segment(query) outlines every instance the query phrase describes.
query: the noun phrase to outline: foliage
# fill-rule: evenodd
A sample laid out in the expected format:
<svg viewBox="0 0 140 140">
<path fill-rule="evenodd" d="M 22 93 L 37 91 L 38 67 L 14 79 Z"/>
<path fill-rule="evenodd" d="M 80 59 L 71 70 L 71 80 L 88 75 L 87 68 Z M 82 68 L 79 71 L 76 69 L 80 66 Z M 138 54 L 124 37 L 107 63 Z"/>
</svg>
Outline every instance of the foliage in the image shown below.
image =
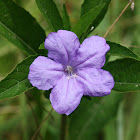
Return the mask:
<svg viewBox="0 0 140 140">
<path fill-rule="evenodd" d="M 2 105 L 13 104 L 5 102 L 6 98 L 11 98 L 20 95 L 20 97 L 12 99 L 10 99 L 20 103 L 23 116 L 18 113 L 14 114 L 8 122 L 4 117 L 0 117 L 0 122 L 4 121 L 0 127 L 0 134 L 15 126 L 17 130 L 20 118 L 22 121 L 23 132 L 28 131 L 24 137 L 24 139 L 30 139 L 33 133 L 45 116 L 46 114 L 37 104 L 42 104 L 47 106 L 47 111 L 51 108 L 49 103 L 47 94 L 49 95 L 50 91 L 46 92 L 40 91 L 33 88 L 28 79 L 29 67 L 35 58 L 39 55 L 47 55 L 47 51 L 44 48 L 45 32 L 42 27 L 47 26 L 48 30 L 47 33 L 51 30 L 55 31 L 62 29 L 70 30 L 76 33 L 81 42 L 87 37 L 91 35 L 102 34 L 102 29 L 107 30 L 105 25 L 110 23 L 106 16 L 108 9 L 111 16 L 114 6 L 120 2 L 114 2 L 110 5 L 111 0 L 84 0 L 84 1 L 81 7 L 81 14 L 79 20 L 74 21 L 71 14 L 70 6 L 71 2 L 66 2 L 65 4 L 51 0 L 35 0 L 39 10 L 42 12 L 39 15 L 40 19 L 34 18 L 25 8 L 26 1 L 20 0 L 15 0 L 15 2 L 11 0 L 0 0 L 0 35 L 7 39 L 3 45 L 2 43 L 4 39 L 0 38 L 1 42 L 0 49 L 2 53 L 0 53 L 0 66 L 3 67 L 4 63 L 8 60 L 7 66 L 11 67 L 9 71 L 1 67 L 0 76 L 3 76 L 5 70 L 7 75 L 7 76 L 1 78 L 0 87 L 0 100 L 2 100 Z M 117 36 L 122 42 L 122 36 L 124 36 L 124 40 L 130 40 L 129 34 L 131 34 L 133 28 L 131 24 L 129 28 L 124 25 L 123 29 L 117 28 L 115 30 L 108 38 L 107 42 L 110 46 L 110 50 L 107 54 L 107 61 L 103 69 L 108 70 L 113 76 L 115 81 L 115 85 L 110 95 L 102 98 L 98 97 L 91 98 L 83 97 L 80 106 L 68 117 L 68 123 L 66 135 L 66 139 L 73 139 L 80 140 L 85 139 L 89 140 L 93 138 L 99 140 L 98 136 L 102 131 L 105 135 L 104 139 L 109 140 L 109 130 L 113 131 L 111 139 L 116 139 L 116 131 L 121 127 L 114 128 L 114 122 L 117 114 L 121 115 L 129 120 L 129 116 L 123 114 L 118 112 L 121 101 L 123 103 L 125 108 L 125 102 L 129 104 L 133 103 L 133 106 L 129 105 L 130 109 L 130 126 L 128 124 L 128 130 L 123 121 L 122 123 L 126 129 L 126 136 L 123 137 L 127 140 L 134 140 L 134 136 L 137 126 L 138 128 L 137 121 L 138 123 L 140 114 L 138 109 L 140 96 L 135 92 L 140 92 L 140 59 L 139 55 L 140 53 L 139 49 L 132 48 L 128 49 L 125 45 L 120 45 L 121 42 L 118 43 L 114 42 Z M 47 126 L 44 126 L 40 134 L 44 139 L 58 139 L 59 135 L 65 133 L 58 130 L 57 127 L 60 128 L 60 115 L 55 112 L 53 112 L 48 121 Z M 31 95 L 28 100 L 36 104 L 32 107 L 37 115 L 38 122 L 36 127 L 33 119 L 31 119 L 31 130 L 27 127 L 29 119 L 33 117 L 27 107 L 27 103 L 23 93 Z M 137 46 L 139 42 L 138 32 L 140 28 L 137 26 L 136 34 L 131 35 L 131 43 L 136 43 Z M 16 55 L 21 57 L 22 61 L 18 64 L 19 61 L 15 61 Z M 130 10 L 126 16 L 134 17 Z M 12 45 L 7 43 L 8 40 L 10 42 L 18 48 L 12 47 Z M 131 96 L 127 95 L 124 94 L 129 92 L 131 92 Z M 47 24 L 43 22 L 45 18 L 47 20 Z M 18 133 L 15 139 L 19 139 Z M 61 4 L 62 10 L 58 8 Z M 3 135 L 1 135 L 0 139 L 3 139 Z M 140 14 L 139 10 L 135 11 Z M 13 51 L 8 51 L 13 48 Z M 107 124 L 107 127 L 103 127 Z M 113 127 L 114 129 L 109 129 Z M 4 125 L 7 124 L 7 127 Z"/>
<path fill-rule="evenodd" d="M 20 48 L 28 54 L 37 54 L 38 50 L 38 46 L 43 42 L 45 38 L 45 34 L 43 30 L 31 15 L 26 11 L 10 0 L 1 0 L 0 3 L 0 7 L 2 7 L 0 10 L 0 34 L 8 40 L 15 45 Z"/>
</svg>

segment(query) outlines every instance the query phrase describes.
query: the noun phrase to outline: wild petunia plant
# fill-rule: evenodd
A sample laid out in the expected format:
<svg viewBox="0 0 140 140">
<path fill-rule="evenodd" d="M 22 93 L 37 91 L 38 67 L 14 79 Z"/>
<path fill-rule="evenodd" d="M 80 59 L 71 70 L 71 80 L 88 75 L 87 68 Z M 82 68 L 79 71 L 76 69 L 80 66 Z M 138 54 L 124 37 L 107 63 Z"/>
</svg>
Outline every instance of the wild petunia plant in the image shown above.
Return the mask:
<svg viewBox="0 0 140 140">
<path fill-rule="evenodd" d="M 48 58 L 43 56 L 38 56 L 33 62 L 30 67 L 28 78 L 31 84 L 41 90 L 48 90 L 53 88 L 50 95 L 50 100 L 54 109 L 59 113 L 68 115 L 74 111 L 78 106 L 83 95 L 92 96 L 100 96 L 98 97 L 104 96 L 110 94 L 111 90 L 114 86 L 114 81 L 112 75 L 107 71 L 100 69 L 104 66 L 105 60 L 105 56 L 107 52 L 110 48 L 106 42 L 104 38 L 97 36 L 92 36 L 84 40 L 81 46 L 77 36 L 73 32 L 64 30 L 60 30 L 54 34 L 54 32 L 49 34 L 45 41 L 45 48 L 48 49 Z"/>
<path fill-rule="evenodd" d="M 123 94 L 118 93 L 135 92 L 140 90 L 140 58 L 131 50 L 119 44 L 105 40 L 105 38 L 128 7 L 132 4 L 134 11 L 134 0 L 129 1 L 124 9 L 109 29 L 104 29 L 107 31 L 103 37 L 99 37 L 101 36 L 100 32 L 96 34 L 95 30 L 106 14 L 111 0 L 84 0 L 84 1 L 81 7 L 81 15 L 79 20 L 73 25 L 71 25 L 65 4 L 63 8 L 61 15 L 60 14 L 55 3 L 51 0 L 35 0 L 38 7 L 47 21 L 49 26 L 44 27 L 44 28 L 48 27 L 46 31 L 37 23 L 36 19 L 23 8 L 13 1 L 11 0 L 0 0 L 0 34 L 5 38 L 23 51 L 25 59 L 16 66 L 13 71 L 4 78 L 0 83 L 0 99 L 11 98 L 26 92 L 26 96 L 34 96 L 35 108 L 30 106 L 32 110 L 36 110 L 32 118 L 29 114 L 25 115 L 28 119 L 23 120 L 25 116 L 22 118 L 23 121 L 35 118 L 36 123 L 38 128 L 32 139 L 34 140 L 41 127 L 37 125 L 44 119 L 43 112 L 38 106 L 37 102 L 48 109 L 54 108 L 53 117 L 60 122 L 59 117 L 62 113 L 61 134 L 63 140 L 64 140 L 66 135 L 67 135 L 67 139 L 86 140 L 96 139 L 98 133 L 102 130 L 104 125 L 116 116 L 120 104 L 123 99 Z M 54 128 L 58 133 L 58 129 L 55 120 L 53 123 L 49 121 L 46 130 L 42 130 L 45 139 L 46 134 L 55 135 L 53 138 L 58 138 L 58 134 L 54 133 Z M 31 128 L 31 132 L 36 131 L 32 129 L 36 129 L 31 122 L 31 126 L 27 125 L 29 128 L 23 130 L 28 130 Z M 50 95 L 51 105 L 48 99 L 44 98 L 45 94 Z M 50 110 L 46 118 L 47 119 L 51 113 Z M 66 118 L 70 118 L 67 125 Z M 26 106 L 22 107 L 22 109 L 27 110 Z M 39 116 L 37 121 L 35 114 Z M 20 101 L 23 102 L 22 95 Z M 107 22 L 103 28 L 106 28 Z M 91 96 L 93 98 L 88 98 L 87 96 Z M 32 101 L 29 97 L 28 101 Z M 62 134 L 66 131 L 67 134 Z M 49 34 L 47 37 L 46 33 Z M 34 134 L 29 134 L 30 136 Z"/>
</svg>

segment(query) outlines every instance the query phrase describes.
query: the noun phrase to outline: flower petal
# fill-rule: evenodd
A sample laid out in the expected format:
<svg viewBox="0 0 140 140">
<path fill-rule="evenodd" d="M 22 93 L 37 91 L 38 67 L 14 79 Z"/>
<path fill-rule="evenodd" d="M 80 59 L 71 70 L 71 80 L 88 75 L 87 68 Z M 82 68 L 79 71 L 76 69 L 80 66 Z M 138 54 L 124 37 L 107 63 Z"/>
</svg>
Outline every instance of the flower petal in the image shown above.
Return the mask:
<svg viewBox="0 0 140 140">
<path fill-rule="evenodd" d="M 106 40 L 104 38 L 97 36 L 92 36 L 84 40 L 79 49 L 77 53 L 77 55 L 74 61 L 73 66 L 78 68 L 91 67 L 98 68 L 102 68 L 105 62 L 105 57 L 107 50 L 108 52 L 110 48 L 108 44 L 106 44 Z"/>
<path fill-rule="evenodd" d="M 99 96 L 99 97 L 107 95 L 111 93 L 111 90 L 114 86 L 114 80 L 111 74 L 107 71 L 100 69 L 90 68 L 86 68 L 88 69 L 82 69 L 76 72 L 77 76 L 77 80 L 79 84 L 83 85 L 84 91 L 84 95 L 93 96 Z"/>
<path fill-rule="evenodd" d="M 73 32 L 64 30 L 59 30 L 58 32 L 54 32 L 49 34 L 45 41 L 45 48 L 48 49 L 48 57 L 49 57 L 55 60 L 55 61 L 60 63 L 64 65 L 68 65 L 69 61 L 75 56 L 75 53 L 78 49 L 80 45 L 80 43 L 78 37 Z"/>
<path fill-rule="evenodd" d="M 40 56 L 36 58 L 30 66 L 30 68 L 28 69 L 30 69 L 29 73 L 28 78 L 31 84 L 35 87 L 36 87 L 41 90 L 48 90 L 52 88 L 56 85 L 60 78 L 61 79 L 63 77 L 64 73 L 64 69 L 62 65 L 53 61 L 53 60 L 47 58 L 47 57 Z"/>
<path fill-rule="evenodd" d="M 68 115 L 74 111 L 78 106 L 80 104 L 81 98 L 83 95 L 83 89 L 80 87 L 75 78 L 70 78 L 69 81 L 65 75 L 52 90 L 51 94 L 50 95 L 50 100 L 54 109 L 60 114 L 64 114 Z"/>
</svg>

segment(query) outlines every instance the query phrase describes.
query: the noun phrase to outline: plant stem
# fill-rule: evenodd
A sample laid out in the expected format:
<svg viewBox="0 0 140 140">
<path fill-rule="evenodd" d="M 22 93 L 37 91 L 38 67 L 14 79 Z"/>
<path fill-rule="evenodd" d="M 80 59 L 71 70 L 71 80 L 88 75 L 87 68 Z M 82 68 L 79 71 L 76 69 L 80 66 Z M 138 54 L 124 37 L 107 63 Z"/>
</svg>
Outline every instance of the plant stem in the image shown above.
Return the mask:
<svg viewBox="0 0 140 140">
<path fill-rule="evenodd" d="M 66 138 L 66 128 L 67 120 L 67 116 L 64 114 L 62 114 L 61 123 L 61 129 L 60 136 L 60 140 L 65 140 Z"/>
<path fill-rule="evenodd" d="M 30 108 L 34 119 L 36 124 L 36 125 L 38 129 L 39 125 L 36 114 L 28 98 L 28 95 L 25 91 L 26 99 L 27 97 L 27 102 Z M 39 136 L 41 140 L 43 140 L 43 139 L 40 133 L 39 132 Z"/>
<path fill-rule="evenodd" d="M 104 37 L 105 39 L 108 34 L 112 29 L 117 22 L 126 10 L 133 1 L 134 0 L 129 1 L 129 2 L 125 7 L 120 14 L 116 19 L 114 22 L 107 31 L 103 37 Z"/>
<path fill-rule="evenodd" d="M 34 140 L 36 137 L 41 128 L 44 123 L 48 118 L 53 110 L 53 108 L 52 108 L 49 113 L 48 113 L 46 117 L 42 122 L 34 134 L 31 140 Z"/>
</svg>

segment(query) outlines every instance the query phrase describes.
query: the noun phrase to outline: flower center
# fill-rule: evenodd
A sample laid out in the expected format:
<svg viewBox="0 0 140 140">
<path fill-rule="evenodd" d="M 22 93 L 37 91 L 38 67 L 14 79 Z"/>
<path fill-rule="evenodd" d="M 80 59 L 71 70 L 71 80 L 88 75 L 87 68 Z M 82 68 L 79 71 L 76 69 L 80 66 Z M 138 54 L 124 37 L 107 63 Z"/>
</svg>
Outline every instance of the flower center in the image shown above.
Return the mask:
<svg viewBox="0 0 140 140">
<path fill-rule="evenodd" d="M 65 70 L 66 71 L 68 76 L 66 77 L 69 79 L 73 77 L 77 77 L 77 76 L 74 72 L 73 67 L 72 67 L 68 65 L 67 66 Z"/>
</svg>

